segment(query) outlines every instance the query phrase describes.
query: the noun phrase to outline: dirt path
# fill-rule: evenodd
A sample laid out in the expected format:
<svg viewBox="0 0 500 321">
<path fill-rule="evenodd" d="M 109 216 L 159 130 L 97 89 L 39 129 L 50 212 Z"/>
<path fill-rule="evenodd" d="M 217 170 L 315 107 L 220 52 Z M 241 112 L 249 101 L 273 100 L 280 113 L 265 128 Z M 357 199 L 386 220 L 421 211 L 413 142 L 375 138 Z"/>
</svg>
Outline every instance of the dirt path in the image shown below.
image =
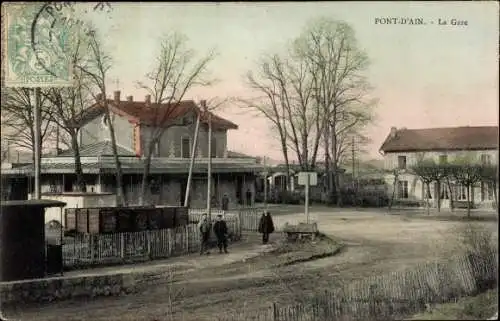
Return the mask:
<svg viewBox="0 0 500 321">
<path fill-rule="evenodd" d="M 340 284 L 371 275 L 397 270 L 446 254 L 448 244 L 453 236 L 450 231 L 455 227 L 454 223 L 416 220 L 410 221 L 386 215 L 371 215 L 363 213 L 355 217 L 351 213 L 345 214 L 318 213 L 316 217 L 320 223 L 320 230 L 346 240 L 348 244 L 347 250 L 336 256 L 279 268 L 267 269 L 261 264 L 250 265 L 240 261 L 224 263 L 222 258 L 216 265 L 201 264 L 199 258 L 191 257 L 184 261 L 189 262 L 193 269 L 185 269 L 176 283 L 170 285 L 166 280 L 153 285 L 141 294 L 112 298 L 104 298 L 88 301 L 70 301 L 13 311 L 6 311 L 5 315 L 25 321 L 34 320 L 46 321 L 51 320 L 169 320 L 168 315 L 171 311 L 176 314 L 175 320 L 213 320 L 223 312 L 262 309 L 270 306 L 272 302 L 292 302 L 299 295 L 330 289 Z M 170 310 L 170 302 L 176 295 L 174 310 Z M 298 215 L 289 217 L 288 221 L 302 218 Z M 276 224 L 282 224 L 286 219 L 279 219 Z M 255 245 L 255 249 L 262 250 L 262 246 Z M 274 241 L 279 236 L 273 235 Z"/>
</svg>

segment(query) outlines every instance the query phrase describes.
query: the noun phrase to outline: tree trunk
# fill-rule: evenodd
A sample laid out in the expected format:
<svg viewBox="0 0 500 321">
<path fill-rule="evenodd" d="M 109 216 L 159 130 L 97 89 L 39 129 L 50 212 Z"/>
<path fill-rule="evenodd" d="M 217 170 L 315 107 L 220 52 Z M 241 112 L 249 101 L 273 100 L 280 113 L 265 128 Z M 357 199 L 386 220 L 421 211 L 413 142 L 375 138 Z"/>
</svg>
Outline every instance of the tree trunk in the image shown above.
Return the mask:
<svg viewBox="0 0 500 321">
<path fill-rule="evenodd" d="M 396 193 L 396 186 L 398 181 L 398 177 L 397 173 L 394 173 L 393 187 L 392 192 L 391 198 L 388 205 L 388 211 L 391 211 L 395 197 Z"/>
<path fill-rule="evenodd" d="M 495 207 L 497 210 L 498 213 L 498 201 L 497 188 L 497 184 L 494 180 L 492 183 L 494 197 Z"/>
<path fill-rule="evenodd" d="M 287 182 L 286 187 L 289 192 L 291 189 L 290 169 L 290 167 L 288 155 L 288 150 L 286 144 L 286 137 L 282 136 L 281 135 L 281 140 L 282 150 L 285 162 L 286 172 L 286 178 Z"/>
<path fill-rule="evenodd" d="M 117 206 L 126 206 L 127 202 L 125 196 L 123 182 L 123 177 L 121 164 L 118 153 L 114 128 L 114 125 L 111 120 L 110 113 L 108 108 L 106 108 L 106 117 L 108 122 L 108 126 L 111 140 L 113 153 L 116 169 L 116 184 L 117 184 L 116 188 L 117 194 Z"/>
<path fill-rule="evenodd" d="M 80 154 L 79 151 L 78 137 L 78 133 L 77 132 L 73 132 L 71 136 L 71 146 L 74 153 L 75 172 L 76 176 L 76 180 L 75 187 L 77 192 L 86 192 L 86 185 L 83 177 L 83 173 Z"/>
<path fill-rule="evenodd" d="M 453 213 L 454 210 L 454 195 L 452 190 L 451 183 L 449 179 L 446 180 L 449 191 L 449 194 L 450 208 Z"/>
<path fill-rule="evenodd" d="M 139 205 L 143 206 L 144 204 L 145 206 L 145 200 L 147 191 L 148 183 L 148 178 L 150 173 L 152 154 L 153 149 L 154 145 L 154 141 L 152 140 L 148 143 L 148 147 L 146 151 L 146 158 L 144 159 L 143 170 L 141 185 L 141 188 L 139 198 Z"/>
<path fill-rule="evenodd" d="M 430 215 L 430 198 L 429 200 L 430 192 L 430 182 L 427 182 L 426 185 L 426 202 L 427 214 Z"/>
<path fill-rule="evenodd" d="M 437 208 L 438 212 L 440 212 L 441 206 L 441 183 L 438 179 L 436 182 L 437 196 L 436 194 Z"/>
<path fill-rule="evenodd" d="M 337 138 L 335 132 L 335 128 L 336 127 L 332 126 L 331 131 L 332 137 L 331 148 L 332 152 L 331 157 L 332 161 L 332 165 L 333 191 L 333 195 L 335 195 L 336 201 L 336 203 L 338 207 L 342 206 L 342 203 L 339 182 L 338 182 L 337 153 Z"/>
<path fill-rule="evenodd" d="M 327 203 L 329 199 L 330 198 L 333 184 L 332 179 L 331 163 L 330 152 L 330 127 L 328 123 L 325 127 L 325 135 L 324 139 L 325 147 L 324 145 L 325 155 L 325 174 L 327 197 Z"/>
<path fill-rule="evenodd" d="M 470 217 L 470 185 L 467 185 L 466 191 L 467 195 L 466 194 L 467 204 L 467 217 Z"/>
</svg>

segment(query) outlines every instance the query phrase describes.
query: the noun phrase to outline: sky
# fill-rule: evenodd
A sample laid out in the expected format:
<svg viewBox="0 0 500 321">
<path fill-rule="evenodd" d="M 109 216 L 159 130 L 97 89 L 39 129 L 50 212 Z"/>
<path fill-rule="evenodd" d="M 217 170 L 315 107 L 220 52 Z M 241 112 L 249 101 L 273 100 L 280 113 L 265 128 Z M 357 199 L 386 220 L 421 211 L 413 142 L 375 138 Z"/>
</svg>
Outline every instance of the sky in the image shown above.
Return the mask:
<svg viewBox="0 0 500 321">
<path fill-rule="evenodd" d="M 113 58 L 113 68 L 110 73 L 108 88 L 121 90 L 122 96 L 133 95 L 135 100 L 142 100 L 147 93 L 137 87 L 136 82 L 143 80 L 156 56 L 158 41 L 163 34 L 170 31 L 183 32 L 189 39 L 189 46 L 202 55 L 214 48 L 219 54 L 210 66 L 211 74 L 219 80 L 213 87 L 190 90 L 183 98 L 197 100 L 230 97 L 250 97 L 255 94 L 246 88 L 243 80 L 246 72 L 253 69 L 261 55 L 283 49 L 287 42 L 297 36 L 311 19 L 325 17 L 342 20 L 350 24 L 354 30 L 360 46 L 368 55 L 370 62 L 366 75 L 373 88 L 372 95 L 380 100 L 376 109 L 376 120 L 366 131 L 373 141 L 368 147 L 370 157 L 380 157 L 378 150 L 392 126 L 412 128 L 463 126 L 498 125 L 498 29 L 498 4 L 494 2 L 293 2 L 227 3 L 112 3 L 112 12 L 92 14 L 92 20 L 104 38 L 105 48 Z M 268 122 L 234 106 L 228 106 L 217 113 L 239 125 L 239 129 L 228 133 L 228 149 L 254 155 L 282 159 L 278 141 L 274 139 Z M 376 24 L 376 19 L 394 18 L 422 18 L 427 25 L 389 24 Z M 467 25 L 438 25 L 438 19 L 450 23 L 452 19 L 467 21 Z"/>
</svg>

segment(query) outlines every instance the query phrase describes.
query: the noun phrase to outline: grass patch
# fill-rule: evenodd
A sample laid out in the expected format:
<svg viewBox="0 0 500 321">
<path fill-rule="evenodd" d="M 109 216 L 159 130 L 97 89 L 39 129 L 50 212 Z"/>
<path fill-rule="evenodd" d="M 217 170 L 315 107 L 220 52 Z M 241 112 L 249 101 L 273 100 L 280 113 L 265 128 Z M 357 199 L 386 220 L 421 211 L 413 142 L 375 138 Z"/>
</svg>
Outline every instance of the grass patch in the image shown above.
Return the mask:
<svg viewBox="0 0 500 321">
<path fill-rule="evenodd" d="M 407 320 L 484 320 L 493 316 L 498 310 L 498 289 L 493 289 L 473 297 L 461 298 L 455 303 L 440 304 L 430 308 L 428 311 L 415 315 Z"/>
</svg>

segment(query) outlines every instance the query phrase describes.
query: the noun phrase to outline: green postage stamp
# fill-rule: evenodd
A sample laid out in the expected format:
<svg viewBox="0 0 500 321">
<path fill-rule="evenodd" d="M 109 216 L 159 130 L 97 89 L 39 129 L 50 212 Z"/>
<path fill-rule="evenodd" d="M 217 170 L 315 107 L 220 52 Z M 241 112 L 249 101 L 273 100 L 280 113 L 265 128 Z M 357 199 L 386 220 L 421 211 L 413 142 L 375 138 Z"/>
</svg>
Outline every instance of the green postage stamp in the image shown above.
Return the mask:
<svg viewBox="0 0 500 321">
<path fill-rule="evenodd" d="M 60 5 L 41 2 L 43 3 L 2 4 L 4 27 L 3 47 L 5 48 L 4 56 L 5 86 L 10 87 L 51 87 L 72 86 L 73 70 L 70 57 L 66 54 L 70 45 L 70 31 L 59 22 L 62 13 L 65 5 Z"/>
</svg>

